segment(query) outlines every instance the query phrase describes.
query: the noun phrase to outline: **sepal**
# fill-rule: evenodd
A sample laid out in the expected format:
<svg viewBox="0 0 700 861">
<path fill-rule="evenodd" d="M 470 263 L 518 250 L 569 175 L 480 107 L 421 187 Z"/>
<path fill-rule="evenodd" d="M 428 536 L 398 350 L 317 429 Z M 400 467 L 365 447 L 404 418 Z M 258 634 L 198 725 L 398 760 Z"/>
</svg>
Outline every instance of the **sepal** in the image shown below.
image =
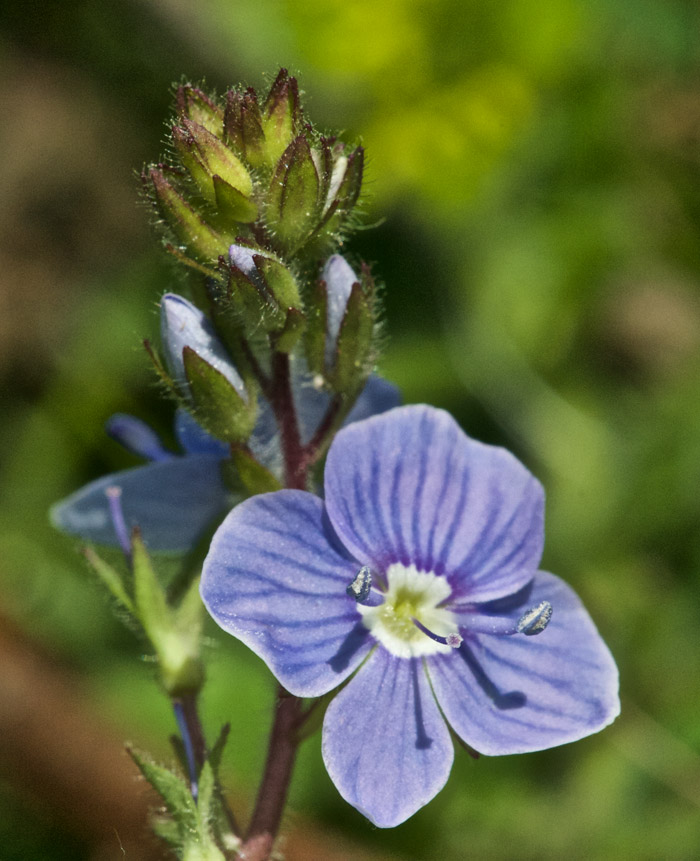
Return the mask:
<svg viewBox="0 0 700 861">
<path fill-rule="evenodd" d="M 178 241 L 190 251 L 199 260 L 216 260 L 219 254 L 228 247 L 231 238 L 219 233 L 206 223 L 182 196 L 172 183 L 166 179 L 163 170 L 152 167 L 147 178 L 150 182 L 158 209 L 170 227 Z"/>
<path fill-rule="evenodd" d="M 359 283 L 355 283 L 352 288 L 338 336 L 334 366 L 327 374 L 326 378 L 336 392 L 355 393 L 361 388 L 369 374 L 373 363 L 374 317 L 372 300 L 366 294 Z"/>
<path fill-rule="evenodd" d="M 235 443 L 247 440 L 255 425 L 256 411 L 256 398 L 244 399 L 225 375 L 190 347 L 186 346 L 183 350 L 182 357 L 191 399 L 191 407 L 199 424 L 215 437 L 226 442 Z"/>
<path fill-rule="evenodd" d="M 270 184 L 267 197 L 265 214 L 268 226 L 276 245 L 284 253 L 291 253 L 308 237 L 317 222 L 318 214 L 319 178 L 308 141 L 304 135 L 299 135 L 289 145 L 280 158 Z"/>
<path fill-rule="evenodd" d="M 299 100 L 298 84 L 294 77 L 290 77 L 286 69 L 281 68 L 270 90 L 262 110 L 262 127 L 265 139 L 264 148 L 265 159 L 268 165 L 273 166 L 296 135 L 301 125 L 302 118 Z"/>
<path fill-rule="evenodd" d="M 246 92 L 228 91 L 226 98 L 226 107 L 224 117 L 224 128 L 227 141 L 250 164 L 254 167 L 259 167 L 263 164 L 265 157 L 265 136 L 262 124 L 262 116 L 255 91 L 250 87 Z"/>
<path fill-rule="evenodd" d="M 179 116 L 190 120 L 202 126 L 214 135 L 220 135 L 223 127 L 224 115 L 220 107 L 205 93 L 200 89 L 189 84 L 179 86 L 176 92 L 176 105 Z"/>
<path fill-rule="evenodd" d="M 245 497 L 263 493 L 273 492 L 282 489 L 279 479 L 266 467 L 257 460 L 249 449 L 239 446 L 232 446 L 231 459 L 222 463 L 222 470 L 224 481 L 232 491 Z"/>
<path fill-rule="evenodd" d="M 187 119 L 182 120 L 187 145 L 191 153 L 199 157 L 209 176 L 210 194 L 208 189 L 202 188 L 202 193 L 213 199 L 214 195 L 211 185 L 211 176 L 218 175 L 226 182 L 237 190 L 244 196 L 248 197 L 252 191 L 252 180 L 250 174 L 241 161 L 219 138 L 204 127 Z"/>
<path fill-rule="evenodd" d="M 134 605 L 136 616 L 156 653 L 160 678 L 167 693 L 174 697 L 197 692 L 203 683 L 204 672 L 200 654 L 201 633 L 204 615 L 203 605 L 198 599 L 198 580 L 191 584 L 177 608 L 169 605 L 164 589 L 159 580 L 138 530 L 133 530 L 131 543 L 134 590 Z"/>
</svg>

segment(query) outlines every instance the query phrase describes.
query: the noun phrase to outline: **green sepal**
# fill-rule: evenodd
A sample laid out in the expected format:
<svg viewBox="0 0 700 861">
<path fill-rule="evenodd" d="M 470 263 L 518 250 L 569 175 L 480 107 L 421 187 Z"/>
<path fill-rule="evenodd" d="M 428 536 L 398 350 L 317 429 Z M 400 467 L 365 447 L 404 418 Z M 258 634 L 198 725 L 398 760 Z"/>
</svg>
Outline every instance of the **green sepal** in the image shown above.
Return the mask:
<svg viewBox="0 0 700 861">
<path fill-rule="evenodd" d="M 211 175 L 217 174 L 223 179 L 247 197 L 252 191 L 252 180 L 249 173 L 239 158 L 215 135 L 199 124 L 183 118 L 183 126 L 193 140 L 200 158 Z"/>
<path fill-rule="evenodd" d="M 224 116 L 223 112 L 219 106 L 200 89 L 189 84 L 179 86 L 176 92 L 176 104 L 179 115 L 201 125 L 213 134 L 218 135 L 222 134 Z"/>
<path fill-rule="evenodd" d="M 132 601 L 125 588 L 121 575 L 98 555 L 92 547 L 85 547 L 82 552 L 90 565 L 96 574 L 111 594 L 118 602 L 121 606 L 133 616 L 135 615 L 135 609 Z"/>
<path fill-rule="evenodd" d="M 231 459 L 222 463 L 223 478 L 225 483 L 234 493 L 248 496 L 280 490 L 282 486 L 278 479 L 264 466 L 257 461 L 248 448 L 233 446 L 231 453 Z"/>
<path fill-rule="evenodd" d="M 274 298 L 281 309 L 285 311 L 291 308 L 300 309 L 302 304 L 297 283 L 293 275 L 285 265 L 270 257 L 256 254 L 253 259 L 257 269 L 263 277 L 270 293 Z"/>
<path fill-rule="evenodd" d="M 195 142 L 191 135 L 183 128 L 174 125 L 172 129 L 172 139 L 180 162 L 187 170 L 201 193 L 209 203 L 215 203 L 215 195 L 210 171 L 205 166 L 197 150 Z"/>
<path fill-rule="evenodd" d="M 328 300 L 327 287 L 324 281 L 318 280 L 312 286 L 307 311 L 307 323 L 304 335 L 304 345 L 308 368 L 313 375 L 318 374 L 325 377 L 325 352 L 327 333 L 327 304 Z"/>
<path fill-rule="evenodd" d="M 273 233 L 276 243 L 286 252 L 293 251 L 302 241 L 312 229 L 317 216 L 319 180 L 308 142 L 304 136 L 300 135 L 292 141 L 282 155 L 272 178 L 269 189 L 266 212 L 268 225 Z"/>
<path fill-rule="evenodd" d="M 218 233 L 200 217 L 184 199 L 171 183 L 167 181 L 161 170 L 151 169 L 149 174 L 158 208 L 180 242 L 199 258 L 216 260 L 220 254 L 225 252 L 231 242 L 230 238 Z"/>
<path fill-rule="evenodd" d="M 337 392 L 354 392 L 365 379 L 370 370 L 373 343 L 374 321 L 371 298 L 366 295 L 359 283 L 354 283 L 347 304 L 346 311 L 340 329 L 337 344 L 335 363 L 332 369 L 327 369 L 327 378 Z"/>
<path fill-rule="evenodd" d="M 226 223 L 232 221 L 242 223 L 251 223 L 257 219 L 258 211 L 255 202 L 223 179 L 216 173 L 212 178 L 215 202 L 220 218 Z"/>
<path fill-rule="evenodd" d="M 160 380 L 167 388 L 172 395 L 179 399 L 178 388 L 173 379 L 168 372 L 160 356 L 148 339 L 143 341 L 144 347 L 152 362 L 155 371 Z"/>
<path fill-rule="evenodd" d="M 302 312 L 294 307 L 288 309 L 284 326 L 280 332 L 276 333 L 275 338 L 275 347 L 279 352 L 290 353 L 294 348 L 303 334 L 306 324 L 306 318 Z"/>
<path fill-rule="evenodd" d="M 265 136 L 264 147 L 264 154 L 267 164 L 273 165 L 288 146 L 296 134 L 301 123 L 301 115 L 297 82 L 295 78 L 289 76 L 287 69 L 281 68 L 269 92 L 262 110 L 262 128 Z"/>
<path fill-rule="evenodd" d="M 265 137 L 262 125 L 262 118 L 255 91 L 250 87 L 245 93 L 234 91 L 228 91 L 226 99 L 226 107 L 224 117 L 224 125 L 227 141 L 254 167 L 259 167 L 265 159 Z"/>
<path fill-rule="evenodd" d="M 138 751 L 127 745 L 127 751 L 132 758 L 144 777 L 160 796 L 178 828 L 181 841 L 187 832 L 196 832 L 198 824 L 197 809 L 189 788 L 181 776 L 177 775 L 169 769 L 154 762 Z"/>
<path fill-rule="evenodd" d="M 246 441 L 254 427 L 256 415 L 256 400 L 251 398 L 249 404 L 245 401 L 225 376 L 189 347 L 183 348 L 183 360 L 195 416 L 200 425 L 217 438 L 230 443 Z"/>
<path fill-rule="evenodd" d="M 326 207 L 322 218 L 312 237 L 313 246 L 323 247 L 330 240 L 336 239 L 341 232 L 356 203 L 360 193 L 363 175 L 364 150 L 359 147 L 347 157 L 342 178 L 331 201 L 326 201 Z"/>
<path fill-rule="evenodd" d="M 156 653 L 161 680 L 169 696 L 179 696 L 198 691 L 201 687 L 204 676 L 200 653 L 201 620 L 195 621 L 196 606 L 193 600 L 191 586 L 177 610 L 170 606 L 138 530 L 134 530 L 132 537 L 132 565 L 134 581 L 134 601 L 136 615 Z M 203 615 L 201 607 L 198 614 Z"/>
<path fill-rule="evenodd" d="M 261 279 L 250 278 L 235 266 L 231 266 L 229 280 L 229 297 L 233 306 L 242 317 L 247 333 L 254 332 L 261 328 L 268 332 L 278 331 L 283 327 L 285 320 L 285 314 L 263 284 Z"/>
</svg>

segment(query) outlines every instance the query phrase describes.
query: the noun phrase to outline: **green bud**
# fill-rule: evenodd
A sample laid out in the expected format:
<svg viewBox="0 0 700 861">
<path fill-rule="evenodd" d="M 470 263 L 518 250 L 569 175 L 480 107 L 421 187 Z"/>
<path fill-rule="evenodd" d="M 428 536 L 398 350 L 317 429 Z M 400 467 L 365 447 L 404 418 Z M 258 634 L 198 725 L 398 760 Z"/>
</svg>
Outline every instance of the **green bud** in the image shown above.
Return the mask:
<svg viewBox="0 0 700 861">
<path fill-rule="evenodd" d="M 178 87 L 176 94 L 176 106 L 180 117 L 188 119 L 202 126 L 213 134 L 218 135 L 222 133 L 224 116 L 222 111 L 209 96 L 200 89 L 188 84 Z"/>
<path fill-rule="evenodd" d="M 162 170 L 153 167 L 148 174 L 158 208 L 180 243 L 187 247 L 196 256 L 204 260 L 217 259 L 224 252 L 230 243 L 230 239 L 221 235 L 208 225 L 201 218 L 184 199 L 171 183 L 166 179 Z"/>
<path fill-rule="evenodd" d="M 234 91 L 228 91 L 226 99 L 226 107 L 224 117 L 224 125 L 227 142 L 244 158 L 254 167 L 259 167 L 265 160 L 265 137 L 262 125 L 262 118 L 255 91 L 250 87 L 245 93 Z"/>
<path fill-rule="evenodd" d="M 314 236 L 315 242 L 324 244 L 336 238 L 342 230 L 358 199 L 361 190 L 363 175 L 364 151 L 361 146 L 357 148 L 348 156 L 344 156 L 344 148 L 342 144 L 335 147 L 333 164 L 324 199 L 322 216 Z"/>
<path fill-rule="evenodd" d="M 248 171 L 238 157 L 215 135 L 203 126 L 188 119 L 182 119 L 184 128 L 191 138 L 201 161 L 211 175 L 217 175 L 239 191 L 245 196 L 249 196 L 252 191 L 252 180 Z"/>
<path fill-rule="evenodd" d="M 273 165 L 289 145 L 301 126 L 301 115 L 297 82 L 295 78 L 289 76 L 287 70 L 282 67 L 272 86 L 263 107 L 262 114 L 262 127 L 265 138 L 265 159 L 269 165 Z"/>
<path fill-rule="evenodd" d="M 301 300 L 297 283 L 294 277 L 286 266 L 271 257 L 260 255 L 254 255 L 254 260 L 257 271 L 261 274 L 270 293 L 274 298 L 279 306 L 285 311 L 292 308 L 299 309 L 301 305 Z"/>
<path fill-rule="evenodd" d="M 192 401 L 193 411 L 199 423 L 210 433 L 219 439 L 233 443 L 245 441 L 253 430 L 256 416 L 256 402 L 252 397 L 249 404 L 244 400 L 224 374 L 215 368 L 190 347 L 185 346 L 182 352 L 183 361 Z"/>
<path fill-rule="evenodd" d="M 270 184 L 266 212 L 268 225 L 274 236 L 274 241 L 287 253 L 294 251 L 312 231 L 317 216 L 319 185 L 319 179 L 308 142 L 302 134 L 293 140 L 280 159 Z"/>
<path fill-rule="evenodd" d="M 251 331 L 261 328 L 268 332 L 277 331 L 284 325 L 285 317 L 284 313 L 268 290 L 263 280 L 253 273 L 247 275 L 235 266 L 231 266 L 229 272 L 228 299 L 235 310 L 241 318 L 246 328 Z"/>
<path fill-rule="evenodd" d="M 234 222 L 249 223 L 256 221 L 258 213 L 256 204 L 249 198 L 245 196 L 237 189 L 217 175 L 213 175 L 212 179 L 216 206 L 220 217 L 226 223 Z"/>
<path fill-rule="evenodd" d="M 352 288 L 338 337 L 336 362 L 334 367 L 328 375 L 328 380 L 336 391 L 353 393 L 365 380 L 371 369 L 373 345 L 374 320 L 372 296 L 366 295 L 360 284 L 356 283 Z"/>
</svg>

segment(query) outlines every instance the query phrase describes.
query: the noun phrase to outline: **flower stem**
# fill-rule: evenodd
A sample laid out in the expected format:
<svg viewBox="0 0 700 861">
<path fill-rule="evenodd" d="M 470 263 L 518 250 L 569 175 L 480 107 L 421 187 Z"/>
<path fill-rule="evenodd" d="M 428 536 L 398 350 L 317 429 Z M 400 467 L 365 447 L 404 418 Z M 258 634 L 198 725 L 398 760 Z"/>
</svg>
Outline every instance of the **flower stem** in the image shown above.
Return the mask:
<svg viewBox="0 0 700 861">
<path fill-rule="evenodd" d="M 273 391 L 272 404 L 280 432 L 285 472 L 285 487 L 306 490 L 306 467 L 303 448 L 300 437 L 298 421 L 292 391 L 289 358 L 286 353 L 276 352 L 272 359 L 273 377 Z"/>
<path fill-rule="evenodd" d="M 280 685 L 278 692 L 274 721 L 271 732 L 266 763 L 254 811 L 245 840 L 239 851 L 239 857 L 248 861 L 266 861 L 270 856 L 279 827 L 286 799 L 299 741 L 298 729 L 303 718 L 302 700 L 292 695 Z"/>
</svg>

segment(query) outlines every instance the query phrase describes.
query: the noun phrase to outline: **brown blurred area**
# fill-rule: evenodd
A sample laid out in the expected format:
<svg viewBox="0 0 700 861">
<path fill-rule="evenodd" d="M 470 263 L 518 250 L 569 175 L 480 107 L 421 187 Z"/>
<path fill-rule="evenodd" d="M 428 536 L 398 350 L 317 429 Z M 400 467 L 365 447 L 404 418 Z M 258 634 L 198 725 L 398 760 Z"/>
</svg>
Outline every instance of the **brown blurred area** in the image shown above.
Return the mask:
<svg viewBox="0 0 700 861">
<path fill-rule="evenodd" d="M 0 129 L 0 267 L 0 373 L 2 382 L 36 386 L 69 334 L 71 310 L 79 296 L 78 286 L 87 282 L 99 283 L 100 274 L 144 249 L 149 239 L 147 210 L 134 205 L 138 188 L 134 172 L 139 163 L 137 140 L 127 118 L 116 105 L 109 105 L 91 83 L 68 66 L 16 50 L 7 50 L 1 62 L 0 114 L 3 119 Z"/>
</svg>

